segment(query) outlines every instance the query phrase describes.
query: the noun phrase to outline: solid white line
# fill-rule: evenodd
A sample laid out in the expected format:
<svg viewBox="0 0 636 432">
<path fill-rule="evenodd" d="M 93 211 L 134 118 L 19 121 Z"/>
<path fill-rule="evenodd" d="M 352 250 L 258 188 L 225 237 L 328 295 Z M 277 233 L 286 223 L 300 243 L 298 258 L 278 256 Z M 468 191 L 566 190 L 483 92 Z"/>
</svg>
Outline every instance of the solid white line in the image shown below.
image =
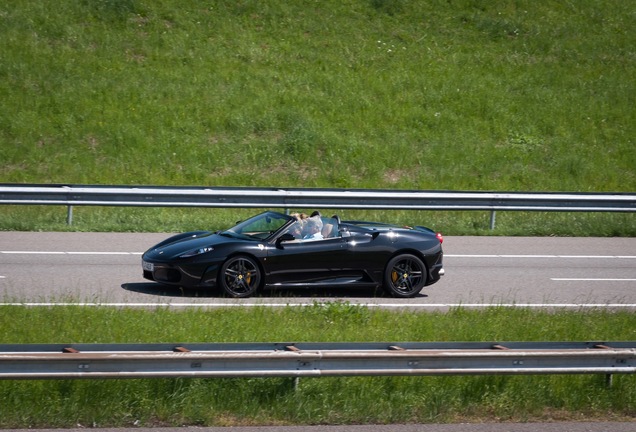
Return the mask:
<svg viewBox="0 0 636 432">
<path fill-rule="evenodd" d="M 71 255 L 140 255 L 143 253 L 125 252 L 65 252 L 66 254 Z"/>
<path fill-rule="evenodd" d="M 0 303 L 1 306 L 44 307 L 66 307 L 70 306 L 89 307 L 154 308 L 193 308 L 252 307 L 312 307 L 323 304 L 337 303 L 338 301 L 333 302 L 311 303 L 195 303 L 79 303 L 60 303 L 50 302 L 36 303 L 26 302 Z M 351 305 L 372 308 L 473 308 L 503 307 L 508 308 L 636 308 L 636 304 L 610 303 L 582 304 L 558 303 L 553 304 L 547 303 L 536 304 L 528 303 L 513 303 L 469 304 L 461 303 L 435 304 L 367 303 L 353 304 Z"/>
<path fill-rule="evenodd" d="M 551 280 L 556 281 L 636 281 L 636 279 L 632 278 L 551 278 Z"/>
<path fill-rule="evenodd" d="M 92 252 L 70 251 L 67 252 L 63 251 L 0 251 L 0 254 L 11 254 L 30 255 L 28 254 L 37 255 L 142 255 L 142 252 Z"/>
<path fill-rule="evenodd" d="M 444 258 L 510 258 L 517 259 L 521 258 L 528 259 L 556 259 L 554 258 L 563 259 L 636 259 L 636 256 L 604 255 L 543 255 L 519 254 L 515 255 L 505 254 L 445 254 Z M 54 255 L 142 255 L 144 252 L 132 252 L 84 251 L 86 252 L 78 251 L 0 251 L 0 254 L 13 254 Z"/>
<path fill-rule="evenodd" d="M 636 259 L 636 256 L 627 256 L 601 255 L 597 256 L 591 255 L 497 255 L 491 254 L 487 255 L 473 254 L 469 255 L 457 254 L 444 254 L 444 258 L 515 258 L 548 258 L 552 259 L 556 258 L 563 259 Z"/>
</svg>

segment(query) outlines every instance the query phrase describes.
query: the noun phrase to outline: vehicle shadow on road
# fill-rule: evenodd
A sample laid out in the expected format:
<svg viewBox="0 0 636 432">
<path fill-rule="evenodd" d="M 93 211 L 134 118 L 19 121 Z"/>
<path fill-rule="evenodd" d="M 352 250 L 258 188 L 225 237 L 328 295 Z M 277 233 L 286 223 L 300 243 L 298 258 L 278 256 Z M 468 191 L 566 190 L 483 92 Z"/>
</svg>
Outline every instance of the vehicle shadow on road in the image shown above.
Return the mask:
<svg viewBox="0 0 636 432">
<path fill-rule="evenodd" d="M 380 289 L 354 288 L 303 287 L 292 289 L 271 289 L 260 291 L 250 298 L 364 298 L 374 297 L 385 298 L 390 298 L 392 297 Z M 168 286 L 153 282 L 138 282 L 136 283 L 125 283 L 121 285 L 124 290 L 137 293 L 165 297 L 190 298 L 227 298 L 220 290 L 212 290 L 196 289 Z M 420 293 L 414 298 L 423 298 L 428 296 L 426 294 Z"/>
</svg>

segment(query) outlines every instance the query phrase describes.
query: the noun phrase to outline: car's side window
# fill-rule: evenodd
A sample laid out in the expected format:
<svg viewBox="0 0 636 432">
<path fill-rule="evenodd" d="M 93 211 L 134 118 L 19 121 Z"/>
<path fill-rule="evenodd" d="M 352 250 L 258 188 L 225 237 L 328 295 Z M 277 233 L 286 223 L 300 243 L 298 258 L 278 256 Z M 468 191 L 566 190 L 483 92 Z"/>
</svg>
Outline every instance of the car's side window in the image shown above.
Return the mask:
<svg viewBox="0 0 636 432">
<path fill-rule="evenodd" d="M 296 214 L 297 221 L 293 224 L 290 227 L 286 232 L 294 236 L 295 239 L 299 241 L 318 241 L 340 237 L 339 228 L 339 219 L 335 214 L 332 218 L 322 216 L 318 213 L 310 217 L 303 214 Z"/>
</svg>

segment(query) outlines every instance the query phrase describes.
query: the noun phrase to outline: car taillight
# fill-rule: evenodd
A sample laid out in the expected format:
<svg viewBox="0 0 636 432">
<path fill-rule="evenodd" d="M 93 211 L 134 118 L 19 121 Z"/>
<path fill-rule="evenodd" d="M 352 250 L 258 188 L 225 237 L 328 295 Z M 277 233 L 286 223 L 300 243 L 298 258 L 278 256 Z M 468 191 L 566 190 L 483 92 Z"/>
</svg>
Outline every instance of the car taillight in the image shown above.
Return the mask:
<svg viewBox="0 0 636 432">
<path fill-rule="evenodd" d="M 439 240 L 440 244 L 443 243 L 444 239 L 442 233 L 438 232 L 436 234 L 437 239 Z"/>
</svg>

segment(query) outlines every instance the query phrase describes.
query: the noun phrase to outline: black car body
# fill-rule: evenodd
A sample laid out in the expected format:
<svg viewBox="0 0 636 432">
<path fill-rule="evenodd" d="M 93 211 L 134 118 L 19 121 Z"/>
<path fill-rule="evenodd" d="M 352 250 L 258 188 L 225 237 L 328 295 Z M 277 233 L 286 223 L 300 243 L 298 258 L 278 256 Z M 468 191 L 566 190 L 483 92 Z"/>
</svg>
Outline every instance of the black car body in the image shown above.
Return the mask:
<svg viewBox="0 0 636 432">
<path fill-rule="evenodd" d="M 233 297 L 247 297 L 261 288 L 282 288 L 316 286 L 383 288 L 395 297 L 412 297 L 418 294 L 424 286 L 437 282 L 443 273 L 442 236 L 424 227 L 402 227 L 389 224 L 355 221 L 342 221 L 336 216 L 329 218 L 321 217 L 323 239 L 309 241 L 299 240 L 290 233 L 300 223 L 296 217 L 268 210 L 227 230 L 215 232 L 203 231 L 185 233 L 171 237 L 151 248 L 142 255 L 143 277 L 160 283 L 193 288 L 220 288 Z"/>
</svg>

